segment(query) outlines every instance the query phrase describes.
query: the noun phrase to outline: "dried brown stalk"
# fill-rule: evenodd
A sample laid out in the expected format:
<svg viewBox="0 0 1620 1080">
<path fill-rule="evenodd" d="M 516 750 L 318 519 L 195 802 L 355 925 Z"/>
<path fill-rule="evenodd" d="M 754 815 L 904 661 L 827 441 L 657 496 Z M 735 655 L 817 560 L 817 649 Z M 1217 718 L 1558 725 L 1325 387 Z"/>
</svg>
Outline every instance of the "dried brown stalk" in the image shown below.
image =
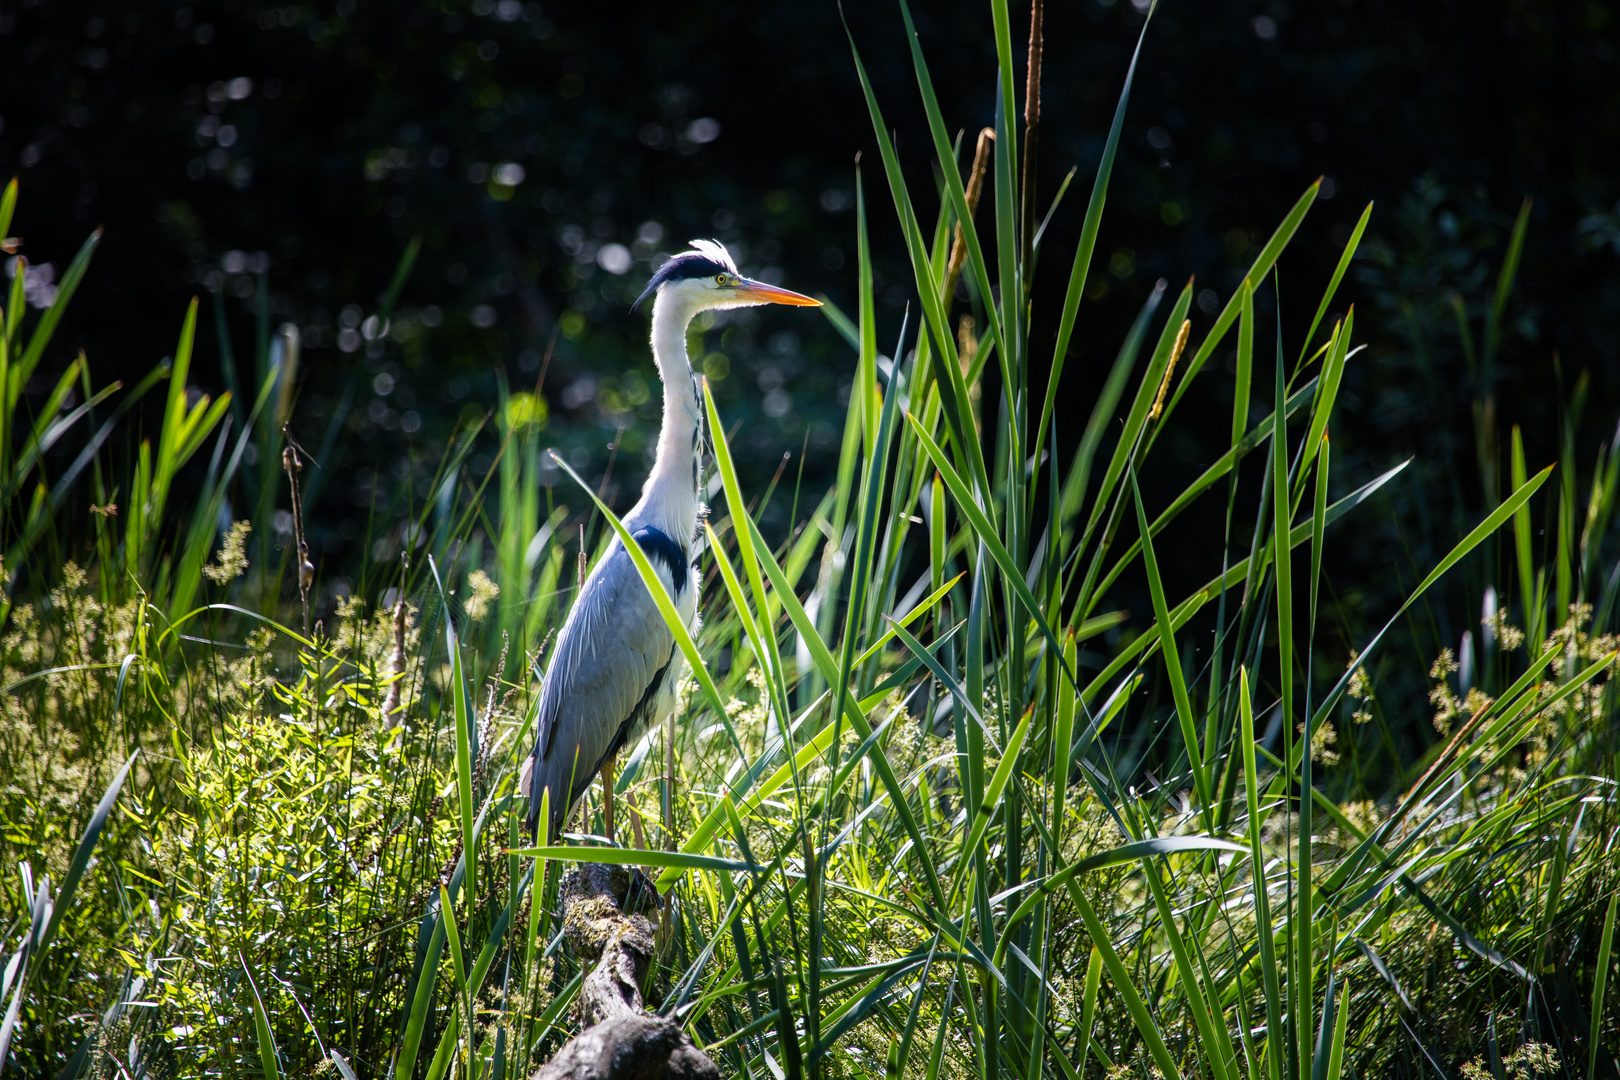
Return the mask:
<svg viewBox="0 0 1620 1080">
<path fill-rule="evenodd" d="M 295 448 L 289 444 L 283 451 L 283 466 L 288 475 L 291 497 L 294 536 L 297 552 L 299 589 L 304 611 L 304 627 L 307 633 L 309 627 L 309 594 L 314 580 L 314 567 L 309 557 L 309 548 L 304 531 L 298 475 L 302 468 L 302 463 Z"/>
<path fill-rule="evenodd" d="M 585 527 L 582 522 L 579 526 L 579 547 L 577 559 L 577 591 L 575 600 L 576 604 L 583 590 L 586 578 L 587 560 L 585 545 Z"/>
<path fill-rule="evenodd" d="M 662 810 L 665 850 L 674 851 L 675 847 L 673 815 L 675 794 L 676 764 L 675 738 L 676 732 L 674 710 L 665 720 L 665 781 L 662 805 Z"/>
<path fill-rule="evenodd" d="M 640 850 L 649 850 L 645 835 L 643 822 L 635 791 L 633 788 L 625 792 L 625 801 L 630 815 L 635 847 Z"/>
<path fill-rule="evenodd" d="M 1036 166 L 1040 104 L 1040 82 L 1043 46 L 1042 39 L 1044 1 L 1032 0 L 1030 34 L 1028 49 L 1022 180 L 1021 210 L 1024 289 L 1028 289 L 1033 269 L 1033 238 L 1037 214 L 1035 206 Z"/>
<path fill-rule="evenodd" d="M 958 343 L 959 361 L 964 378 L 968 375 L 979 350 L 979 340 L 976 335 L 974 318 L 971 314 L 963 313 L 960 317 L 958 325 Z M 980 403 L 982 395 L 982 382 L 975 378 L 968 387 L 970 412 L 973 418 L 976 430 L 983 430 L 980 418 Z"/>
<path fill-rule="evenodd" d="M 986 127 L 981 130 L 977 139 L 974 158 L 965 194 L 969 212 L 969 225 L 982 195 L 984 180 L 990 165 L 995 137 L 993 128 Z M 959 276 L 967 257 L 963 222 L 958 221 L 951 254 L 948 264 L 942 299 L 947 306 L 952 299 Z"/>
</svg>

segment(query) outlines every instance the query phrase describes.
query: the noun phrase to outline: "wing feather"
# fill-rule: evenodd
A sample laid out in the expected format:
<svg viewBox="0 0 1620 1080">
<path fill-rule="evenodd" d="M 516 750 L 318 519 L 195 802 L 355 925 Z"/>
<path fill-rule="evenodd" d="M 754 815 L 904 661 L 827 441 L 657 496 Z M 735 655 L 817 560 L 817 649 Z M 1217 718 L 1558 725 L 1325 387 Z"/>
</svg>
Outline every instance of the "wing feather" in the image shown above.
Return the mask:
<svg viewBox="0 0 1620 1080">
<path fill-rule="evenodd" d="M 671 661 L 675 641 L 625 549 L 616 539 L 589 577 L 560 634 L 542 687 L 532 773 L 529 824 L 532 833 L 537 825 L 541 790 L 552 793 L 548 841 L 556 838 L 625 724 L 645 701 L 646 695 Z"/>
</svg>

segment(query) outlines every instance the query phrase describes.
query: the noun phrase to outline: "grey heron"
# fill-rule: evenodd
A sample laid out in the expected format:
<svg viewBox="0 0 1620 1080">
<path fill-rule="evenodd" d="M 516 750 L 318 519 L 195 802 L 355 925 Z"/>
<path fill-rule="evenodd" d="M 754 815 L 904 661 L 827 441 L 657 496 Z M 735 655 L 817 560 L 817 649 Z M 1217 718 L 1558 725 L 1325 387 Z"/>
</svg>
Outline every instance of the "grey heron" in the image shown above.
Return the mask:
<svg viewBox="0 0 1620 1080">
<path fill-rule="evenodd" d="M 537 832 L 542 790 L 551 793 L 546 843 L 555 842 L 595 776 L 602 776 L 604 795 L 604 829 L 613 838 L 612 776 L 617 752 L 636 743 L 651 726 L 669 715 L 685 665 L 684 657 L 627 552 L 616 538 L 586 579 L 558 637 L 541 689 L 536 740 L 520 779 L 520 794 L 530 795 L 527 822 L 531 836 Z M 688 324 L 700 311 L 770 304 L 819 306 L 820 301 L 741 275 L 728 251 L 716 241 L 692 241 L 692 250 L 674 256 L 655 272 L 636 304 L 653 294 L 651 346 L 664 391 L 662 420 L 655 460 L 638 503 L 621 519 L 657 573 L 687 627 L 696 630 L 698 580 L 692 556 L 700 509 L 699 479 L 703 437 L 698 383 L 686 354 Z"/>
</svg>

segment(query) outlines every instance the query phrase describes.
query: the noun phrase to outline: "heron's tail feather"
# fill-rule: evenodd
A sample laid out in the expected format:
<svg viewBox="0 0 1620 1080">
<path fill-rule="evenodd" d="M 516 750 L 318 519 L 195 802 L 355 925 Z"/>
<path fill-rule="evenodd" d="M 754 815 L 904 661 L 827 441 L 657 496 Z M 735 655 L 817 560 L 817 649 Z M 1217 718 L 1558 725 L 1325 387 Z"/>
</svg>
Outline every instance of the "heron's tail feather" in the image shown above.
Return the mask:
<svg viewBox="0 0 1620 1080">
<path fill-rule="evenodd" d="M 550 791 L 550 820 L 546 824 L 547 831 L 543 839 L 546 844 L 557 844 L 568 819 L 589 786 L 589 779 L 576 789 L 570 777 L 560 775 L 552 760 L 538 761 L 536 755 L 530 754 L 520 768 L 516 794 L 529 799 L 526 824 L 529 835 L 537 840 L 542 840 L 539 833 L 542 793 Z"/>
</svg>

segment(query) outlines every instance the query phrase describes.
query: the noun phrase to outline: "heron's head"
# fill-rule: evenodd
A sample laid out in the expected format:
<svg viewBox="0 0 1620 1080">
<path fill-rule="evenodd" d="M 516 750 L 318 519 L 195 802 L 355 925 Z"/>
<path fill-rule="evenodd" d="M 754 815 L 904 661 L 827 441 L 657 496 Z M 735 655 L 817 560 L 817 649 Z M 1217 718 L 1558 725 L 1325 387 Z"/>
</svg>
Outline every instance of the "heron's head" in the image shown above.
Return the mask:
<svg viewBox="0 0 1620 1080">
<path fill-rule="evenodd" d="M 673 256 L 655 272 L 636 304 L 652 295 L 680 300 L 684 308 L 692 313 L 707 309 L 724 309 L 767 304 L 781 304 L 797 306 L 820 306 L 820 302 L 810 297 L 742 276 L 730 255 L 720 243 L 710 240 L 693 240 L 691 250 Z"/>
</svg>

